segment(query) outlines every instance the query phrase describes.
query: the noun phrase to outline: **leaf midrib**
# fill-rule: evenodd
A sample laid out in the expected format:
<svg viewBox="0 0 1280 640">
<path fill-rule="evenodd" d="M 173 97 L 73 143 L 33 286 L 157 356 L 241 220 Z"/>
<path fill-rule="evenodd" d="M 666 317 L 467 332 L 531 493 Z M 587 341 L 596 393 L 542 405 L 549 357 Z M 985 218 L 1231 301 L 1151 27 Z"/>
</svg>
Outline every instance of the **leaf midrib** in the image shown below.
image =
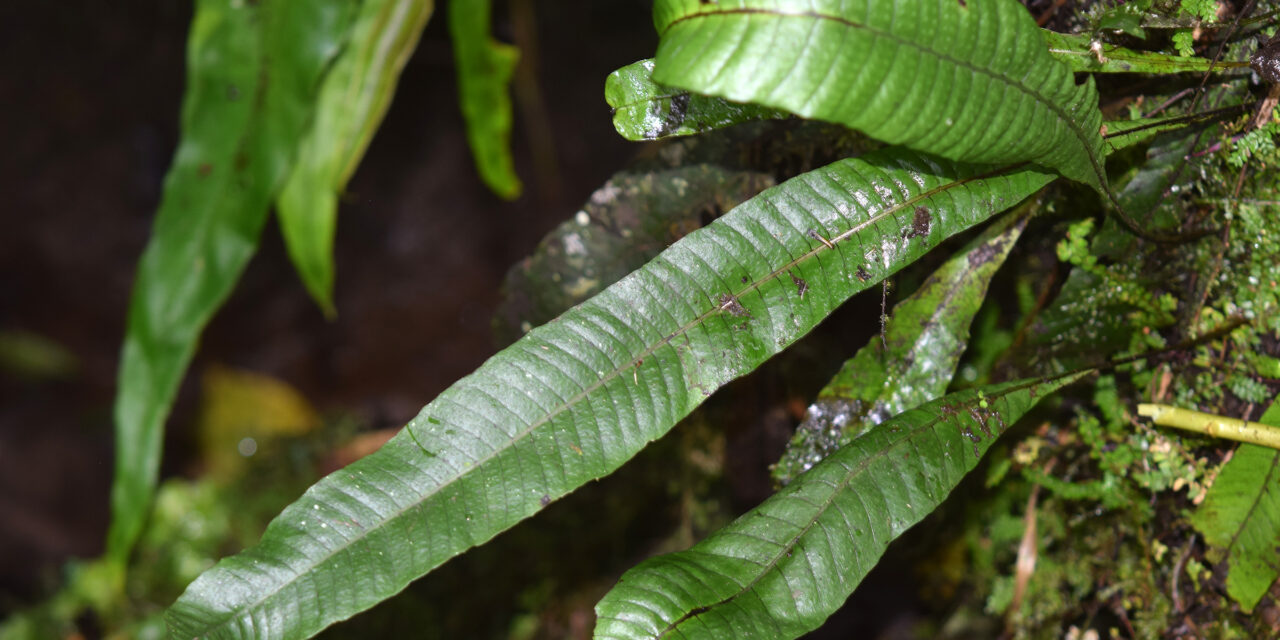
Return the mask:
<svg viewBox="0 0 1280 640">
<path fill-rule="evenodd" d="M 1263 490 L 1254 494 L 1249 506 L 1241 522 L 1241 526 L 1237 527 L 1225 549 L 1229 558 L 1232 553 L 1242 534 L 1254 517 L 1262 502 L 1266 489 L 1280 468 L 1280 451 L 1272 450 L 1270 464 L 1263 480 L 1259 485 Z"/>
<path fill-rule="evenodd" d="M 571 397 L 508 440 L 505 445 L 474 461 L 469 469 L 457 475 L 384 518 L 378 524 L 361 530 L 356 536 L 346 539 L 346 543 L 330 548 L 326 554 L 318 556 L 301 571 L 294 571 L 290 578 L 262 597 L 237 609 L 246 613 L 256 611 L 279 593 L 328 560 L 356 544 L 371 533 L 402 517 L 405 513 L 422 505 L 452 485 L 483 469 L 486 463 L 525 439 L 531 433 L 591 395 L 598 389 L 624 372 L 632 369 L 637 364 L 633 361 L 626 365 L 616 367 L 577 394 Z M 829 240 L 831 247 L 820 244 L 763 277 L 750 283 L 732 295 L 736 299 L 755 290 L 823 251 L 833 251 L 839 242 L 849 239 L 856 233 L 894 213 L 939 194 L 975 181 L 1017 169 L 1021 164 L 985 173 L 947 182 L 883 210 Z M 636 360 L 642 360 L 722 310 L 715 300 L 708 299 L 709 309 L 642 352 Z M 237 618 L 233 611 L 218 623 Z M 436 566 L 444 560 L 458 554 L 454 553 L 436 561 Z M 412 423 L 404 429 L 411 429 Z"/>
<path fill-rule="evenodd" d="M 812 11 L 789 12 L 776 10 L 745 8 L 728 9 L 687 14 L 669 22 L 659 34 L 662 39 L 678 23 L 724 15 L 748 15 L 755 14 L 775 16 L 779 18 L 808 18 L 818 20 L 829 20 L 853 29 L 862 29 L 903 46 L 909 47 L 947 61 L 972 72 L 993 78 L 1031 97 L 1038 103 L 1044 105 L 1066 123 L 1084 149 L 1092 167 L 1101 184 L 1105 186 L 1107 181 L 1105 172 L 1094 149 L 1088 143 L 1088 135 L 1070 115 L 1055 102 L 1007 76 L 953 57 L 916 42 L 904 39 L 892 33 L 850 20 L 841 16 Z"/>
<path fill-rule="evenodd" d="M 656 637 L 662 638 L 686 621 L 729 603 L 751 591 L 762 580 L 776 570 L 783 557 L 789 555 L 799 541 L 805 537 L 827 511 L 838 495 L 845 491 L 854 480 L 862 475 L 871 464 L 887 456 L 905 442 L 914 438 L 927 429 L 931 429 L 943 419 L 943 414 L 935 414 L 928 422 L 922 423 L 914 429 L 904 430 L 902 436 L 891 441 L 879 451 L 864 459 L 858 466 L 849 470 L 841 480 L 821 503 L 819 508 L 797 535 L 793 536 L 768 562 L 762 565 L 762 569 L 753 580 L 734 593 L 713 604 L 697 608 L 685 614 L 680 618 L 668 624 Z M 1034 379 L 1021 385 L 1000 390 L 999 394 L 985 397 L 989 402 L 996 399 L 1002 399 L 1011 394 L 1044 383 L 1046 380 Z M 973 406 L 973 397 L 964 405 Z M 991 436 L 997 439 L 1003 432 Z"/>
</svg>

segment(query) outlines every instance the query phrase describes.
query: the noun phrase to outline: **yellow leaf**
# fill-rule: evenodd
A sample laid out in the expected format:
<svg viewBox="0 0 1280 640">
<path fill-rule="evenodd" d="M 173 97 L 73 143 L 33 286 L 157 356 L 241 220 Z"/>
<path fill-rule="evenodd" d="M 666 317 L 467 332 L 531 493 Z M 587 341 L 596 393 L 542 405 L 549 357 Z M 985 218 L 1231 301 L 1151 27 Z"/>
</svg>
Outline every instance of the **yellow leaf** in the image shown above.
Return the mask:
<svg viewBox="0 0 1280 640">
<path fill-rule="evenodd" d="M 201 452 L 209 474 L 221 480 L 228 480 L 241 473 L 247 458 L 262 453 L 278 440 L 307 433 L 319 424 L 319 417 L 308 401 L 295 389 L 283 381 L 262 374 L 215 365 L 208 368 L 203 377 L 201 406 L 198 419 Z"/>
</svg>

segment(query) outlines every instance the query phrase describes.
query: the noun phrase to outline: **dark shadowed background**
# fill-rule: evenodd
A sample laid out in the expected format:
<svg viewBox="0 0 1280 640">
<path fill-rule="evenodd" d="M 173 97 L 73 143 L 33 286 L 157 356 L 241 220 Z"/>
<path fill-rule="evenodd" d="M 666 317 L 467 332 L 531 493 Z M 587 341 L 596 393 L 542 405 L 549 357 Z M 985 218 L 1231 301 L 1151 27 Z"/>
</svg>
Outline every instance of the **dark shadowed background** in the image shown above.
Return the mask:
<svg viewBox="0 0 1280 640">
<path fill-rule="evenodd" d="M 447 29 L 439 6 L 403 76 L 393 107 L 353 180 L 341 211 L 336 246 L 338 319 L 328 323 L 297 282 L 273 222 L 234 296 L 205 333 L 192 373 L 214 362 L 272 374 L 294 385 L 319 405 L 353 410 L 372 426 L 399 426 L 447 385 L 476 367 L 495 350 L 488 326 L 504 272 L 633 154 L 637 147 L 614 134 L 602 84 L 610 70 L 651 54 L 656 43 L 646 0 L 537 2 L 538 68 L 546 118 L 535 126 L 549 131 L 555 154 L 536 172 L 527 137 L 528 125 L 518 113 L 513 152 L 527 188 L 522 199 L 508 204 L 489 194 L 473 170 L 459 114 Z M 160 198 L 162 180 L 177 140 L 190 2 L 136 1 L 121 3 L 6 3 L 0 10 L 0 128 L 4 226 L 0 234 L 0 330 L 31 332 L 60 344 L 75 355 L 75 371 L 39 381 L 0 371 L 0 587 L 0 607 L 34 596 L 55 577 L 63 559 L 100 553 L 106 522 L 112 446 L 110 408 L 131 278 Z M 165 473 L 182 473 L 198 376 L 190 374 L 170 423 Z M 512 40 L 510 21 L 499 15 L 497 36 Z M 538 181 L 552 161 L 559 183 Z"/>
</svg>

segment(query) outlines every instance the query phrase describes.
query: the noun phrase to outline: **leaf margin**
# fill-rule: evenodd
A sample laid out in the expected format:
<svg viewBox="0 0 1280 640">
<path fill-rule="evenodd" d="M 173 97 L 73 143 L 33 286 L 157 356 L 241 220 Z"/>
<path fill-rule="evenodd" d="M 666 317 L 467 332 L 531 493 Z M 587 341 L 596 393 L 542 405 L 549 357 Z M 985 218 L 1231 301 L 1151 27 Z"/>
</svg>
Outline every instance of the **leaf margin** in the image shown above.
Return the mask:
<svg viewBox="0 0 1280 640">
<path fill-rule="evenodd" d="M 113 407 L 116 455 L 110 502 L 111 516 L 104 559 L 119 580 L 150 508 L 158 478 L 165 423 L 200 334 L 229 293 L 255 251 L 272 194 L 283 178 L 297 133 L 305 126 L 308 99 L 325 67 L 340 45 L 346 5 L 335 0 L 292 0 L 267 7 L 228 0 L 198 0 L 186 51 L 188 77 L 181 118 L 182 137 L 165 180 L 164 189 L 149 241 L 139 261 L 131 293 Z M 258 73 L 269 60 L 273 64 L 304 64 L 298 73 Z M 299 46 L 286 39 L 310 34 L 322 40 Z M 223 135 L 226 127 L 240 132 L 235 136 Z"/>
<path fill-rule="evenodd" d="M 1012 196 L 974 195 L 973 189 L 1013 189 L 1019 200 L 1057 177 L 1028 167 L 987 170 L 896 149 L 868 154 L 906 171 L 960 172 L 966 176 L 939 186 L 946 179 L 925 173 L 901 179 L 863 159 L 846 159 L 774 187 L 708 226 L 685 237 L 647 265 L 498 354 L 429 403 L 406 428 L 379 451 L 318 482 L 274 520 L 258 545 L 224 560 L 193 582 L 165 616 L 175 636 L 239 637 L 231 628 L 256 629 L 268 637 L 304 637 L 381 601 L 451 557 L 481 543 L 590 480 L 610 472 L 663 433 L 727 381 L 750 370 L 813 327 L 839 303 L 828 298 L 816 316 L 776 324 L 735 358 L 714 364 L 709 360 L 727 345 L 712 334 L 693 342 L 690 331 L 709 322 L 728 327 L 773 315 L 765 294 L 784 300 L 800 292 L 788 274 L 814 283 L 844 281 L 855 291 L 870 285 L 941 241 L 937 221 L 921 241 L 899 233 L 909 222 L 892 222 L 883 231 L 888 244 L 873 250 L 856 274 L 829 261 L 861 230 L 878 229 L 899 214 L 911 215 L 924 198 L 944 200 L 966 218 L 946 227 L 955 233 L 1013 205 Z M 316 568 L 349 551 L 339 523 L 352 523 L 364 545 L 401 559 L 417 557 L 418 522 L 429 507 L 455 528 L 426 532 L 443 550 L 419 563 L 378 561 L 367 550 L 358 572 L 343 569 L 343 580 L 328 579 L 324 605 L 293 603 L 313 616 L 284 630 L 278 608 L 262 611 L 265 601 L 286 591 L 309 589 L 317 578 L 295 574 L 276 580 L 266 573 L 291 564 Z M 767 194 L 787 194 L 786 185 L 820 194 L 841 184 L 817 175 L 836 165 L 866 167 L 872 177 L 862 194 L 872 202 L 898 192 L 916 194 L 893 206 L 870 204 L 871 217 L 838 234 L 827 227 L 845 215 L 837 209 L 798 225 L 788 216 L 802 215 L 789 195 L 770 205 L 779 219 L 756 221 L 740 210 L 754 202 L 761 208 Z M 728 228 L 737 228 L 743 242 L 788 232 L 790 242 L 809 247 L 799 258 L 773 250 L 783 267 L 757 267 L 737 289 L 735 269 L 718 283 L 731 291 L 718 296 L 704 288 L 718 285 L 693 279 L 682 268 L 722 259 L 721 270 L 738 259 L 727 251 Z M 576 434 L 576 412 L 629 397 L 631 386 L 665 388 L 665 399 L 624 415 L 610 434 L 624 444 L 612 452 Z M 627 335 L 610 330 L 608 305 L 644 316 L 646 302 L 670 317 L 678 329 L 669 333 L 648 329 L 636 350 L 626 351 Z M 509 433 L 486 417 L 495 430 L 468 433 L 444 407 L 484 407 L 496 411 L 501 404 L 512 416 L 527 411 L 537 419 Z M 467 475 L 501 454 L 511 465 L 492 464 L 516 474 L 528 473 L 530 461 L 544 460 L 559 467 L 562 478 L 551 478 L 542 466 L 531 467 L 544 479 L 535 489 L 522 482 L 512 491 Z M 430 477 L 442 472 L 447 479 L 380 513 L 369 498 L 387 499 L 385 486 L 360 487 L 362 475 L 402 484 L 408 474 Z M 600 370 L 564 341 L 559 328 L 572 329 L 579 340 L 599 331 Z M 511 394 L 532 379 L 561 400 L 553 410 Z M 334 551 L 310 560 L 291 543 L 323 539 L 334 541 Z M 507 520 L 484 529 L 475 501 L 499 505 Z M 578 371 L 586 386 L 572 380 L 556 388 L 560 368 Z M 247 584 L 256 578 L 272 585 L 262 597 L 250 597 Z M 479 456 L 458 447 L 478 442 L 495 449 Z M 701 256 L 690 247 L 700 242 L 720 252 Z M 674 281 L 688 284 L 687 293 L 671 286 Z M 551 421 L 565 412 L 568 424 Z M 680 311 L 681 303 L 702 311 Z M 744 227 L 727 227 L 741 217 Z"/>
<path fill-rule="evenodd" d="M 1090 369 L 1045 379 L 1026 379 L 955 392 L 900 414 L 838 450 L 785 488 L 688 550 L 654 557 L 630 569 L 597 605 L 596 640 L 629 640 L 665 638 L 669 633 L 684 638 L 742 637 L 745 632 L 765 633 L 772 638 L 793 638 L 816 628 L 844 602 L 895 538 L 928 515 L 977 464 L 993 442 L 1045 396 L 1092 373 Z M 851 536 L 862 537 L 860 524 L 868 529 L 872 558 L 867 562 L 857 551 L 835 552 L 830 534 L 825 541 L 826 556 L 840 556 L 826 566 L 835 574 L 821 574 L 811 561 L 807 567 L 815 589 L 830 588 L 836 595 L 819 594 L 780 575 L 781 584 L 763 584 L 792 558 L 811 558 L 815 552 L 801 546 L 811 528 L 816 526 L 839 495 L 873 463 L 857 457 L 865 451 L 871 460 L 895 458 L 917 433 L 924 440 L 934 436 L 948 450 L 960 444 L 958 456 L 945 452 L 939 466 L 960 465 L 958 473 L 942 480 L 915 467 L 923 458 L 918 449 L 902 455 L 902 483 L 890 483 L 876 491 L 890 508 L 889 494 L 908 493 L 905 512 L 889 513 L 881 539 L 876 539 L 879 515 L 862 502 L 865 521 L 841 512 L 841 532 L 852 527 Z M 780 602 L 793 608 L 794 620 L 780 620 L 768 611 L 750 610 L 751 603 L 774 609 Z M 742 576 L 712 573 L 732 567 L 759 567 L 758 573 L 744 585 Z M 697 589 L 737 591 L 712 602 L 697 599 Z M 797 530 L 785 544 L 769 539 L 768 534 L 781 528 Z M 755 550 L 778 547 L 767 563 L 751 556 Z M 846 472 L 839 483 L 824 477 L 839 467 Z M 915 483 L 938 483 L 934 490 L 910 488 Z M 786 520 L 793 513 L 809 520 L 803 525 Z M 744 543 L 740 550 L 732 550 L 731 536 Z M 1003 402 L 1008 417 L 996 412 L 995 404 Z M 1023 404 L 1010 411 L 1011 395 Z M 965 444 L 972 444 L 973 456 L 965 454 Z M 735 607 L 738 598 L 746 598 L 750 603 Z M 944 434 L 954 436 L 950 443 L 943 440 Z M 841 571 L 857 564 L 847 576 Z M 757 585 L 771 594 L 756 593 Z M 640 635 L 628 632 L 642 626 Z M 693 629 L 679 628 L 688 621 Z M 846 458 L 857 465 L 845 467 Z"/>
<path fill-rule="evenodd" d="M 970 5 L 949 0 L 918 1 L 874 0 L 866 4 L 868 17 L 863 22 L 840 13 L 834 2 L 811 3 L 806 0 L 722 0 L 711 4 L 697 0 L 655 0 L 654 21 L 660 37 L 654 81 L 739 102 L 752 102 L 848 126 L 891 144 L 897 144 L 960 161 L 998 163 L 1028 161 L 1039 163 L 1105 194 L 1109 193 L 1100 129 L 1101 121 L 1097 92 L 1091 76 L 1077 86 L 1067 66 L 1050 56 L 1043 35 L 1023 6 L 1012 0 L 990 0 Z M 842 79 L 833 60 L 818 87 L 801 90 L 799 85 L 782 91 L 789 83 L 805 76 L 800 68 L 806 56 L 820 60 L 822 55 L 802 52 L 793 63 L 765 64 L 774 57 L 776 39 L 798 38 L 800 32 L 773 36 L 753 45 L 743 44 L 755 36 L 750 26 L 731 25 L 696 33 L 700 21 L 727 16 L 741 18 L 740 23 L 764 15 L 779 22 L 796 19 L 814 22 L 803 42 L 809 43 L 814 30 L 827 26 L 845 29 L 840 42 L 865 31 L 871 36 L 870 51 L 862 60 L 891 47 L 874 48 L 880 41 L 891 41 L 954 62 L 976 74 L 1005 83 L 1056 114 L 1056 122 L 1067 127 L 1069 136 L 1056 135 L 1054 118 L 1044 123 L 1051 133 L 1034 137 L 1046 143 L 1033 151 L 1017 146 L 1030 144 L 1030 138 L 1017 132 L 998 139 L 999 145 L 982 137 L 957 149 L 953 133 L 978 128 L 964 108 L 916 117 L 915 121 L 946 122 L 947 130 L 936 137 L 937 123 L 927 130 L 911 125 L 899 130 L 884 123 L 903 120 L 884 113 L 886 109 L 918 108 L 920 89 L 913 89 L 899 102 L 870 105 L 860 98 L 881 98 L 886 81 L 864 88 Z M 1010 71 L 970 63 L 966 57 L 998 45 L 1001 50 L 1014 50 L 1008 57 L 1041 69 L 1053 94 L 1041 95 L 1013 78 L 1025 78 L 1026 70 L 1011 66 Z M 959 21 L 954 38 L 946 34 L 914 41 L 896 25 L 917 24 L 952 26 L 950 19 Z M 892 12 L 898 7 L 920 9 L 929 3 L 934 15 L 923 18 L 875 15 L 875 11 Z M 1006 41 L 995 44 L 967 41 L 982 24 L 998 33 Z M 761 86 L 769 73 L 786 77 L 771 87 Z M 841 100 L 829 108 L 813 104 L 819 95 L 825 100 Z M 747 63 L 740 74 L 725 71 L 745 58 Z M 1017 127 L 994 127 L 989 121 L 981 129 L 987 132 Z M 955 94 L 968 95 L 972 89 L 970 80 Z M 1080 143 L 1080 153 L 1075 153 L 1063 139 Z M 892 64 L 897 64 L 897 49 L 892 49 Z M 868 85 L 860 74 L 855 80 Z"/>
</svg>

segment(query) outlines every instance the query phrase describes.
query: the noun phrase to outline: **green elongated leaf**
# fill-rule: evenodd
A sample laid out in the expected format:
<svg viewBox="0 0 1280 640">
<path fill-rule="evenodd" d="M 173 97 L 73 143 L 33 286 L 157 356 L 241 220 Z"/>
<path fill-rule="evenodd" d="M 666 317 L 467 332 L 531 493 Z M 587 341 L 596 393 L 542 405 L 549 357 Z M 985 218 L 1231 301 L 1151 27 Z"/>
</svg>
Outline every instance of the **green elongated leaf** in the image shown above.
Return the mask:
<svg viewBox="0 0 1280 640">
<path fill-rule="evenodd" d="M 496 195 L 509 200 L 519 196 L 522 186 L 515 173 L 509 143 L 513 117 L 508 87 L 519 57 L 517 48 L 494 41 L 489 33 L 491 9 L 489 0 L 450 0 L 448 14 L 457 70 L 461 107 L 466 123 L 467 135 L 476 167 L 482 179 Z"/>
<path fill-rule="evenodd" d="M 182 116 L 182 139 L 170 170 L 151 238 L 139 265 L 130 304 L 115 404 L 116 468 L 112 492 L 112 524 L 108 536 L 107 557 L 121 567 L 142 527 L 155 486 L 166 417 L 201 330 L 227 296 L 255 249 L 270 201 L 283 180 L 309 116 L 321 75 L 344 41 L 351 3 L 334 0 L 283 0 L 267 3 L 250 3 L 231 0 L 199 0 L 187 48 L 189 76 Z"/>
<path fill-rule="evenodd" d="M 1161 135 L 1181 132 L 1185 135 L 1189 130 L 1189 124 L 1182 118 L 1170 118 L 1168 119 L 1148 119 L 1108 121 L 1105 126 L 1109 132 L 1105 142 L 1109 154 L 1116 150 L 1145 142 Z M 1125 197 L 1122 193 L 1120 197 L 1123 203 Z M 1147 166 L 1143 164 L 1143 171 L 1148 170 Z M 1147 203 L 1129 203 L 1141 205 Z"/>
<path fill-rule="evenodd" d="M 944 395 L 968 342 L 970 324 L 986 296 L 987 286 L 1026 226 L 1028 210 L 1006 216 L 987 229 L 936 270 L 912 295 L 895 306 L 885 327 L 884 341 L 877 335 L 844 364 L 811 405 L 781 459 L 772 469 L 773 479 L 784 486 L 836 450 L 891 417 Z"/>
<path fill-rule="evenodd" d="M 1078 87 L 1069 68 L 1050 57 L 1043 37 L 1024 7 L 1014 0 L 875 0 L 853 3 L 831 0 L 657 0 L 653 14 L 661 39 L 652 76 L 656 82 L 740 102 L 751 102 L 849 126 L 884 141 L 959 160 L 974 162 L 1035 162 L 1101 191 L 1106 188 L 1097 94 L 1091 78 Z"/>
<path fill-rule="evenodd" d="M 793 638 L 817 627 L 846 600 L 893 540 L 933 510 L 975 465 L 996 438 L 1046 395 L 1084 375 L 1079 373 L 1048 381 L 1023 381 L 956 392 L 893 418 L 845 446 L 759 506 L 686 551 L 652 558 L 629 570 L 597 606 L 596 639 L 627 640 L 667 638 Z"/>
<path fill-rule="evenodd" d="M 1191 522 L 1213 548 L 1211 558 L 1216 562 L 1225 561 L 1227 565 L 1227 591 L 1246 613 L 1250 613 L 1280 574 L 1280 479 L 1280 450 L 1252 444 L 1241 444 L 1230 461 L 1222 468 L 1203 503 L 1191 517 Z M 1258 421 L 1280 428 L 1280 399 L 1272 404 Z"/>
<path fill-rule="evenodd" d="M 1161 135 L 1181 132 L 1186 133 L 1200 127 L 1225 120 L 1245 112 L 1243 105 L 1236 105 L 1190 115 L 1161 118 L 1146 118 L 1131 120 L 1119 120 L 1109 121 L 1104 124 L 1106 153 L 1109 155 L 1115 151 L 1154 139 Z M 1120 205 L 1128 206 L 1141 203 L 1126 202 L 1123 195 L 1119 197 Z"/>
<path fill-rule="evenodd" d="M 270 524 L 259 545 L 224 561 L 197 579 L 167 613 L 171 629 L 179 637 L 236 638 L 300 638 L 373 605 L 456 554 L 485 541 L 586 482 L 609 473 L 670 428 L 720 386 L 744 374 L 801 337 L 849 297 L 913 261 L 944 238 L 980 222 L 1024 198 L 1054 179 L 1054 175 L 1028 168 L 999 171 L 888 149 L 834 163 L 771 188 L 673 245 L 640 270 L 526 336 L 442 393 L 382 449 L 317 483 Z"/>
<path fill-rule="evenodd" d="M 715 97 L 696 94 L 655 83 L 651 77 L 654 61 L 649 59 L 628 65 L 610 74 L 606 80 L 605 91 L 606 101 L 614 110 L 613 122 L 618 133 L 628 140 L 651 140 L 673 136 L 691 135 L 750 121 L 791 117 L 787 112 L 752 104 L 737 103 Z"/>
<path fill-rule="evenodd" d="M 287 250 L 307 290 L 328 315 L 333 315 L 332 293 L 334 276 L 333 245 L 337 212 L 337 197 L 347 184 L 387 110 L 400 73 L 415 48 L 420 35 L 433 10 L 434 0 L 363 0 L 345 46 L 326 74 L 309 130 L 298 147 L 297 161 L 277 200 L 277 212 Z"/>
<path fill-rule="evenodd" d="M 1072 35 L 1043 30 L 1043 34 L 1051 55 L 1075 72 L 1118 73 L 1148 73 L 1159 74 L 1182 73 L 1202 73 L 1210 69 L 1212 61 L 1202 58 L 1187 58 L 1143 51 L 1137 51 L 1107 43 L 1095 41 L 1086 34 Z M 1235 67 L 1240 63 L 1233 62 L 1225 64 L 1220 62 L 1212 67 L 1220 71 L 1229 66 Z"/>
</svg>

